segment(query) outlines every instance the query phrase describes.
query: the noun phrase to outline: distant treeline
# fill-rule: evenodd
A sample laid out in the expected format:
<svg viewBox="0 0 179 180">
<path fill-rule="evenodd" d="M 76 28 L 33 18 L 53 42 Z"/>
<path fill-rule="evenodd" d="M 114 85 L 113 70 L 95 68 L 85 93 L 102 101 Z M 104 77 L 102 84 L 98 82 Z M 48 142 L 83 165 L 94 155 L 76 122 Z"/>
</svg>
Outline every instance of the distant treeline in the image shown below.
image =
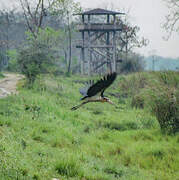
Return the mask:
<svg viewBox="0 0 179 180">
<path fill-rule="evenodd" d="M 155 56 L 148 56 L 150 57 L 145 57 L 144 60 L 146 65 L 145 68 L 147 70 L 152 70 L 156 71 L 165 70 L 171 70 L 178 71 L 179 69 L 179 58 L 174 59 L 174 58 L 167 57 Z"/>
</svg>

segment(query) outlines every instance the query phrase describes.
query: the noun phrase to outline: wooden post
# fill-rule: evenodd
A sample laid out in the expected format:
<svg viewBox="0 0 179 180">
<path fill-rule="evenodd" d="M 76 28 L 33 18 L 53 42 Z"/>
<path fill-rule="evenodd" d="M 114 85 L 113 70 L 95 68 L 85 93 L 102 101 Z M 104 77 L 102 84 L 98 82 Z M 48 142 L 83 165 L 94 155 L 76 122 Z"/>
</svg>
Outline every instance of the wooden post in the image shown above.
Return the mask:
<svg viewBox="0 0 179 180">
<path fill-rule="evenodd" d="M 113 34 L 113 57 L 112 70 L 114 72 L 116 72 L 116 68 L 117 70 L 116 65 L 116 32 L 114 29 Z"/>
<path fill-rule="evenodd" d="M 84 15 L 82 15 L 82 21 L 83 25 L 85 21 L 84 19 Z"/>
<path fill-rule="evenodd" d="M 90 15 L 88 15 L 88 23 L 90 23 Z"/>
<path fill-rule="evenodd" d="M 84 48 L 82 48 L 81 51 L 81 74 L 84 75 Z"/>
<path fill-rule="evenodd" d="M 88 65 L 88 75 L 91 75 L 91 65 L 92 55 L 91 44 L 91 40 L 90 31 L 88 31 L 88 50 L 89 54 Z M 90 15 L 88 15 L 88 23 L 90 23 Z"/>
<path fill-rule="evenodd" d="M 91 65 L 92 55 L 91 42 L 90 35 L 90 31 L 88 31 L 88 50 L 89 54 L 88 65 L 88 75 L 91 75 Z"/>
<path fill-rule="evenodd" d="M 81 74 L 84 75 L 84 67 L 85 55 L 84 42 L 84 30 L 82 33 L 82 42 L 81 55 Z"/>
<path fill-rule="evenodd" d="M 116 24 L 116 15 L 113 15 L 113 24 Z"/>
<path fill-rule="evenodd" d="M 111 65 L 111 61 L 109 57 L 109 47 L 107 47 L 107 54 L 106 53 L 107 59 L 107 67 L 109 72 L 111 73 L 112 70 Z M 111 32 L 107 31 L 107 35 L 106 44 L 107 46 L 111 43 L 109 42 L 110 40 L 110 33 Z M 108 25 L 110 21 L 110 17 L 108 14 L 107 16 L 107 23 Z"/>
<path fill-rule="evenodd" d="M 81 74 L 84 75 L 84 66 L 85 56 L 84 43 L 84 31 L 82 31 L 82 42 L 81 55 Z M 85 21 L 84 16 L 85 15 L 82 15 L 82 21 L 83 25 Z"/>
<path fill-rule="evenodd" d="M 127 30 L 125 33 L 126 38 L 125 36 L 126 41 L 125 48 L 125 58 L 127 62 L 128 59 L 128 43 L 127 34 Z"/>
</svg>

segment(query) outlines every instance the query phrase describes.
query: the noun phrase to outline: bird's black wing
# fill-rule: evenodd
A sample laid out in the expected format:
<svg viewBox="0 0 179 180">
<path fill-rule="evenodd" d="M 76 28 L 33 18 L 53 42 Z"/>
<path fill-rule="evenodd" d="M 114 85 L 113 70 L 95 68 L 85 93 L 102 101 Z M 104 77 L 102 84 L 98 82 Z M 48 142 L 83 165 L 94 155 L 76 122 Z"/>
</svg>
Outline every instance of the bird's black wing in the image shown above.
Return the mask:
<svg viewBox="0 0 179 180">
<path fill-rule="evenodd" d="M 111 85 L 116 78 L 117 74 L 118 73 L 114 72 L 110 74 L 109 74 L 106 76 L 105 76 L 94 84 L 90 86 L 86 94 L 89 98 L 90 97 L 94 96 L 100 92 L 101 92 L 102 97 L 103 95 L 103 93 L 105 90 L 107 88 Z"/>
<path fill-rule="evenodd" d="M 84 97 L 89 95 L 87 95 L 88 89 L 95 83 L 93 82 L 95 81 L 91 80 L 87 82 L 85 87 L 84 87 L 80 89 L 79 90 L 79 91 Z"/>
</svg>

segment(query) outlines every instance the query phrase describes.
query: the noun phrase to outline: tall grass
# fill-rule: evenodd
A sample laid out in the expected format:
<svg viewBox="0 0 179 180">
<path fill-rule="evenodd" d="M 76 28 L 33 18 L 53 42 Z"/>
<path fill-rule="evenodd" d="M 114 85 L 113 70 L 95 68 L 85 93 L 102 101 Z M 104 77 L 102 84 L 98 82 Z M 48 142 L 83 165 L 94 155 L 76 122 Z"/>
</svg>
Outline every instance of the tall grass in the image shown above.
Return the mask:
<svg viewBox="0 0 179 180">
<path fill-rule="evenodd" d="M 133 75 L 129 76 L 125 76 L 124 79 L 121 79 L 120 89 L 122 94 L 125 94 L 126 97 L 130 97 L 131 99 L 131 106 L 137 108 L 149 108 L 150 111 L 156 116 L 162 131 L 170 133 L 175 133 L 179 131 L 179 118 L 178 120 L 179 114 L 179 73 L 177 72 L 168 71 L 164 72 L 144 73 L 137 73 Z"/>
</svg>

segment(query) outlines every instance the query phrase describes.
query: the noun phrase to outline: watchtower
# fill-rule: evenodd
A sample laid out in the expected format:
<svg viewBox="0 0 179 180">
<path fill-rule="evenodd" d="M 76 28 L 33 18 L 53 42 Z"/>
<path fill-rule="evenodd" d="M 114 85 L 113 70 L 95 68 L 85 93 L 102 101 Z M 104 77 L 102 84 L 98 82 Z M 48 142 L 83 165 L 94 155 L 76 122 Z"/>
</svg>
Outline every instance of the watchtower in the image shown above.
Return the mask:
<svg viewBox="0 0 179 180">
<path fill-rule="evenodd" d="M 123 15 L 124 13 L 117 12 L 97 8 L 99 9 L 95 9 L 81 13 L 75 15 L 81 15 L 82 17 L 82 23 L 78 25 L 77 29 L 81 32 L 82 38 L 77 44 L 76 47 L 81 49 L 81 74 L 84 74 L 87 67 L 88 71 L 88 75 L 91 75 L 92 72 L 95 72 L 101 68 L 107 68 L 109 72 L 112 72 L 116 71 L 116 32 L 118 31 L 122 31 L 122 21 L 120 21 L 120 18 L 116 18 L 118 14 L 119 15 Z"/>
</svg>

